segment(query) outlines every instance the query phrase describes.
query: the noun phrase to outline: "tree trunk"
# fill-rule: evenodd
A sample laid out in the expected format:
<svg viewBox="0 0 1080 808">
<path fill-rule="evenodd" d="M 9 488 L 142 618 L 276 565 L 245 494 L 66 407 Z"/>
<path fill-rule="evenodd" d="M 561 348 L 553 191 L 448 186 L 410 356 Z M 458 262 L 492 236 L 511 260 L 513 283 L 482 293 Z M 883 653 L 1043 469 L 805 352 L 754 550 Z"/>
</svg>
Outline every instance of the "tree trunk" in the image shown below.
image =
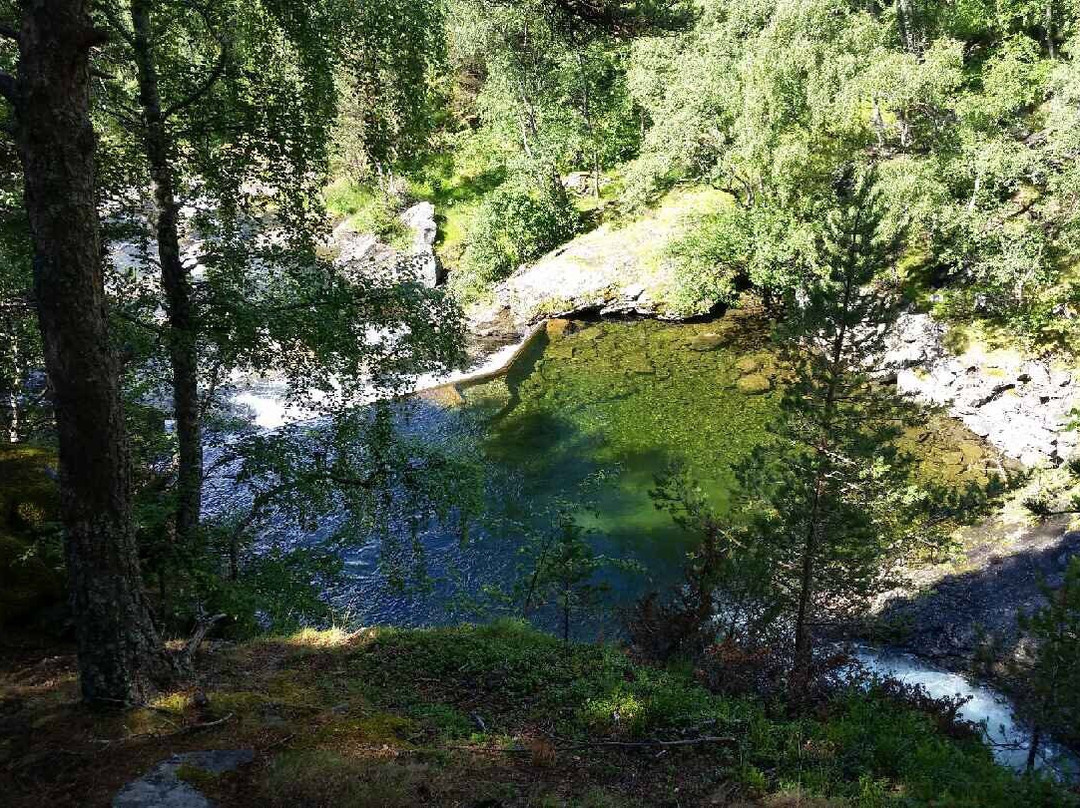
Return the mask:
<svg viewBox="0 0 1080 808">
<path fill-rule="evenodd" d="M 582 86 L 582 114 L 591 150 L 594 192 L 594 197 L 598 203 L 601 197 L 601 166 L 600 154 L 592 119 L 591 102 L 587 70 L 584 55 L 580 49 L 576 52 Z"/>
<path fill-rule="evenodd" d="M 794 706 L 799 707 L 805 703 L 811 679 L 813 656 L 813 601 L 817 556 L 823 538 L 821 522 L 825 519 L 822 504 L 830 468 L 830 450 L 829 437 L 833 428 L 838 384 L 843 372 L 842 359 L 848 337 L 847 318 L 854 290 L 850 271 L 845 280 L 841 310 L 844 314 L 844 319 L 833 341 L 829 367 L 829 382 L 827 387 L 821 429 L 823 437 L 816 450 L 818 461 L 814 482 L 814 491 L 803 548 L 802 566 L 800 578 L 799 603 L 796 620 L 793 669 L 789 689 Z M 849 247 L 849 265 L 854 263 L 855 239 Z"/>
<path fill-rule="evenodd" d="M 914 53 L 921 49 L 922 43 L 915 12 L 913 0 L 896 0 L 897 18 L 903 45 L 907 51 Z"/>
<path fill-rule="evenodd" d="M 181 260 L 178 221 L 179 204 L 176 200 L 172 153 L 159 93 L 156 61 L 153 49 L 150 4 L 147 0 L 131 0 L 133 41 L 145 130 L 144 143 L 153 181 L 157 211 L 157 239 L 162 285 L 165 293 L 168 322 L 167 338 L 173 381 L 173 396 L 178 442 L 178 462 L 176 534 L 181 543 L 190 540 L 198 530 L 200 514 L 203 476 L 198 379 L 196 324 L 189 275 Z"/>
<path fill-rule="evenodd" d="M 1041 728 L 1037 723 L 1033 729 L 1026 762 L 1026 771 L 1030 772 L 1034 771 L 1037 761 L 1038 752 L 1041 742 Z"/>
<path fill-rule="evenodd" d="M 803 550 L 798 609 L 796 618 L 793 669 L 789 689 L 794 703 L 797 707 L 804 702 L 809 688 L 813 658 L 813 645 L 811 631 L 812 603 L 819 530 L 818 525 L 820 500 L 823 494 L 825 475 L 825 469 L 821 468 L 815 483 L 813 505 L 809 518 L 809 526 Z"/>
<path fill-rule="evenodd" d="M 103 39 L 91 26 L 86 0 L 25 0 L 19 37 L 21 54 L 16 81 L 2 84 L 15 106 L 15 138 L 25 177 L 25 201 L 34 249 L 34 280 L 46 367 L 53 388 L 59 446 L 61 501 L 72 615 L 76 626 L 80 686 L 83 699 L 92 703 L 134 703 L 144 700 L 153 685 L 172 674 L 172 666 L 159 638 L 144 595 L 131 516 L 130 468 L 119 388 L 119 366 L 109 343 L 95 187 L 95 137 L 90 120 L 89 47 Z"/>
<path fill-rule="evenodd" d="M 1052 0 L 1046 0 L 1044 11 L 1046 39 L 1048 54 L 1051 59 L 1056 59 L 1057 55 L 1055 41 L 1056 32 L 1054 23 L 1053 4 Z"/>
</svg>

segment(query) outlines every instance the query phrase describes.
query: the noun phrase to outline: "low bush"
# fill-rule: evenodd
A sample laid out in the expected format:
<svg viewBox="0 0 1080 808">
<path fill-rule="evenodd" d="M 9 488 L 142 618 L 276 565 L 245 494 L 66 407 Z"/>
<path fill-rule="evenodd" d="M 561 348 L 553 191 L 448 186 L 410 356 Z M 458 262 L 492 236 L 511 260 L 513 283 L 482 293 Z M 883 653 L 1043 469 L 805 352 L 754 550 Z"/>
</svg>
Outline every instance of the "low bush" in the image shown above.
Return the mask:
<svg viewBox="0 0 1080 808">
<path fill-rule="evenodd" d="M 508 276 L 523 263 L 534 259 L 571 238 L 578 228 L 578 214 L 566 196 L 547 189 L 539 189 L 511 181 L 501 186 L 486 197 L 477 210 L 468 234 L 459 270 L 454 277 L 454 285 L 464 299 L 471 299 L 481 294 L 494 283 Z"/>
</svg>

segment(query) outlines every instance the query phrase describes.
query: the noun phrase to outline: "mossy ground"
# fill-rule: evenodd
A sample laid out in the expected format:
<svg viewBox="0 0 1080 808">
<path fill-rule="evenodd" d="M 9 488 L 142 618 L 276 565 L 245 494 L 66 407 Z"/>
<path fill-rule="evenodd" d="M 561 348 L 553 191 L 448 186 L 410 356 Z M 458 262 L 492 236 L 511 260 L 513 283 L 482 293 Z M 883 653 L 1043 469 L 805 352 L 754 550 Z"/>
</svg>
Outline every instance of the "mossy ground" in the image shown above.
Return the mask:
<svg viewBox="0 0 1080 808">
<path fill-rule="evenodd" d="M 0 626 L 17 622 L 30 622 L 35 614 L 60 602 L 62 598 L 63 578 L 60 568 L 58 535 L 56 531 L 59 503 L 58 487 L 50 473 L 56 462 L 54 452 L 42 448 L 19 445 L 0 447 L 0 573 Z"/>
<path fill-rule="evenodd" d="M 1076 801 L 1042 783 L 1026 782 L 993 764 L 989 752 L 970 736 L 942 733 L 932 717 L 873 695 L 841 694 L 804 719 L 791 719 L 756 700 L 716 696 L 701 688 L 689 666 L 658 668 L 633 663 L 617 646 L 566 644 L 517 622 L 503 622 L 487 626 L 431 630 L 374 629 L 353 634 L 309 632 L 239 645 L 214 644 L 199 657 L 199 686 L 209 703 L 189 698 L 196 688 L 166 694 L 151 708 L 105 716 L 88 713 L 74 703 L 75 683 L 66 654 L 27 667 L 9 663 L 0 677 L 0 790 L 9 806 L 107 805 L 115 790 L 172 753 L 200 749 L 254 747 L 257 761 L 236 774 L 187 778 L 224 806 L 642 806 L 657 805 L 1004 806 L 1073 805 Z M 723 736 L 731 742 L 671 747 L 604 744 Z M 200 732 L 191 725 L 227 719 Z"/>
</svg>

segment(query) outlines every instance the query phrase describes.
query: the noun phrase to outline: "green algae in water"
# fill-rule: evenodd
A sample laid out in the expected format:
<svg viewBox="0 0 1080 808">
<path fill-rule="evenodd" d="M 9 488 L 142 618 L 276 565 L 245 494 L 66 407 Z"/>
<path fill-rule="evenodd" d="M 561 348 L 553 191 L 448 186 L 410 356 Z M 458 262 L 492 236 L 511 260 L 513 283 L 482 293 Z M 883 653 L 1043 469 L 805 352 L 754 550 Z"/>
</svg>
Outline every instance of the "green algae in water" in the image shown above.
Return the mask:
<svg viewBox="0 0 1080 808">
<path fill-rule="evenodd" d="M 521 475 L 523 495 L 534 514 L 570 507 L 583 525 L 595 529 L 606 552 L 651 563 L 681 564 L 694 539 L 681 533 L 668 514 L 657 510 L 650 495 L 658 476 L 677 466 L 698 483 L 718 514 L 728 512 L 735 483 L 733 469 L 766 439 L 767 426 L 779 413 L 778 362 L 768 343 L 766 324 L 752 316 L 729 315 L 717 321 L 687 326 L 650 321 L 574 324 L 539 335 L 502 378 L 464 391 L 470 406 L 491 413 L 483 449 L 490 460 Z M 957 421 L 936 415 L 924 429 L 910 431 L 900 445 L 922 458 L 915 477 L 931 473 L 955 485 L 984 482 L 993 454 Z"/>
<path fill-rule="evenodd" d="M 692 327 L 642 321 L 630 323 L 601 323 L 581 327 L 553 340 L 543 334 L 510 369 L 502 385 L 492 383 L 465 392 L 470 405 L 497 408 L 489 427 L 484 449 L 490 460 L 521 473 L 530 506 L 538 512 L 572 503 L 582 524 L 597 531 L 608 553 L 680 565 L 693 538 L 683 535 L 667 514 L 657 510 L 649 494 L 658 477 L 677 464 L 699 483 L 717 512 L 726 512 L 734 484 L 733 469 L 764 437 L 766 425 L 777 413 L 777 394 L 745 395 L 737 387 L 743 373 L 737 365 L 747 346 L 725 343 L 726 339 L 707 340 L 704 350 L 700 338 L 733 327 L 731 321 Z M 746 329 L 747 337 L 756 339 L 754 329 Z"/>
</svg>

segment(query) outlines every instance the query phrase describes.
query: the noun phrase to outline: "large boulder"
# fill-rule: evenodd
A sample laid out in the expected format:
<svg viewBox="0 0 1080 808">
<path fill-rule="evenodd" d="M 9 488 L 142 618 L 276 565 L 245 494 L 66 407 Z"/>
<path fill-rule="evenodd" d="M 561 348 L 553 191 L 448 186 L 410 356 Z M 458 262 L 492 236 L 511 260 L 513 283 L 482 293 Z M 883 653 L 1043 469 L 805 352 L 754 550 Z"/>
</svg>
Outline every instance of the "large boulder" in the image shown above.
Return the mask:
<svg viewBox="0 0 1080 808">
<path fill-rule="evenodd" d="M 568 242 L 529 265 L 521 267 L 493 290 L 496 308 L 507 311 L 519 329 L 546 317 L 588 313 L 604 316 L 652 316 L 675 320 L 701 314 L 700 301 L 696 310 L 687 309 L 680 298 L 675 268 L 668 255 L 668 246 L 691 226 L 697 212 L 726 203 L 724 195 L 709 188 L 672 191 L 659 207 L 636 220 L 619 226 L 605 224 Z M 473 320 L 490 319 L 488 307 L 469 313 Z"/>
</svg>

